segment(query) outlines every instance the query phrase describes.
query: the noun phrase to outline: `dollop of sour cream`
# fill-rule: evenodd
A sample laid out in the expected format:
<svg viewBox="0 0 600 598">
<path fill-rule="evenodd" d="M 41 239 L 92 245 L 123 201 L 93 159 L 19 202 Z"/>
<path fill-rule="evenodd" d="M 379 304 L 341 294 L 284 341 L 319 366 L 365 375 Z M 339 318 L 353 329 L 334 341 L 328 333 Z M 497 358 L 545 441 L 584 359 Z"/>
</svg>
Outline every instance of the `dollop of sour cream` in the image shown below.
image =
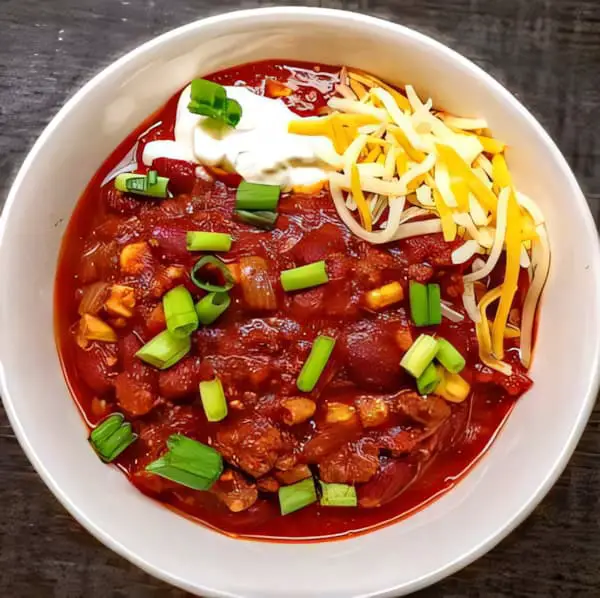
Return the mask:
<svg viewBox="0 0 600 598">
<path fill-rule="evenodd" d="M 236 172 L 246 181 L 276 185 L 286 188 L 315 184 L 327 178 L 326 171 L 339 167 L 341 158 L 336 152 L 330 139 L 323 136 L 307 136 L 288 133 L 288 123 L 299 118 L 280 100 L 259 96 L 247 88 L 239 86 L 226 86 L 227 96 L 237 100 L 242 108 L 242 117 L 237 127 L 233 128 L 203 116 L 190 113 L 187 107 L 190 101 L 191 85 L 181 92 L 177 108 L 174 140 L 160 140 L 149 142 L 143 149 L 143 163 L 149 167 L 155 159 L 161 157 L 185 160 L 211 166 L 220 166 Z"/>
</svg>

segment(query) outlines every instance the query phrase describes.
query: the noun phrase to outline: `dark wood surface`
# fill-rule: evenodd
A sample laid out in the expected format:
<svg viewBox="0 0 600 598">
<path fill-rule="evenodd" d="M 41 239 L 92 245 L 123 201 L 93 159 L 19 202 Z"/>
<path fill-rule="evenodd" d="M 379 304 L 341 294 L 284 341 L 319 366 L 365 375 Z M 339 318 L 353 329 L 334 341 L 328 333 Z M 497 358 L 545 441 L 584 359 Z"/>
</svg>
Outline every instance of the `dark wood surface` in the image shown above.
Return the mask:
<svg viewBox="0 0 600 598">
<path fill-rule="evenodd" d="M 600 0 L 360 0 L 356 2 L 336 1 L 304 4 L 356 10 L 403 23 L 443 41 L 481 65 L 520 97 L 550 132 L 572 166 L 588 198 L 597 222 L 600 211 Z M 220 3 L 196 0 L 0 0 L 0 206 L 21 161 L 38 134 L 71 93 L 114 58 L 161 32 L 209 14 L 271 3 L 225 0 Z M 155 580 L 99 544 L 66 513 L 28 464 L 0 407 L 0 596 L 7 598 L 184 597 L 184 593 Z M 576 452 L 563 476 L 531 517 L 505 541 L 476 563 L 441 583 L 418 594 L 419 598 L 457 597 L 600 597 L 600 410 L 596 409 Z"/>
</svg>

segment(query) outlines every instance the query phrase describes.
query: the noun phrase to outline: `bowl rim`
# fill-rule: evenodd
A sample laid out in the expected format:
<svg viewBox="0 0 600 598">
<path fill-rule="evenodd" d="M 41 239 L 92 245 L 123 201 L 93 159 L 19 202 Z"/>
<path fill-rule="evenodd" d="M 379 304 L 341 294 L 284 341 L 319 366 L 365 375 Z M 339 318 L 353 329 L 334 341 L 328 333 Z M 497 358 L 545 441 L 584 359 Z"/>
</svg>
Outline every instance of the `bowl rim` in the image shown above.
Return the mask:
<svg viewBox="0 0 600 598">
<path fill-rule="evenodd" d="M 573 191 L 572 201 L 584 218 L 584 231 L 596 249 L 590 257 L 591 271 L 600 274 L 600 241 L 592 214 L 574 174 L 554 141 L 538 121 L 511 92 L 475 63 L 432 37 L 406 26 L 380 18 L 345 10 L 314 7 L 292 7 L 266 7 L 232 11 L 199 19 L 156 36 L 136 47 L 108 65 L 82 86 L 67 100 L 38 137 L 19 169 L 11 186 L 0 219 L 0 251 L 3 251 L 3 242 L 12 208 L 17 199 L 17 192 L 47 140 L 71 110 L 76 105 L 115 71 L 153 48 L 194 30 L 224 23 L 237 21 L 249 16 L 322 17 L 381 27 L 443 53 L 481 79 L 523 116 L 551 151 Z M 596 365 L 590 372 L 583 404 L 567 441 L 560 454 L 535 492 L 509 520 L 483 541 L 444 566 L 406 583 L 372 592 L 364 596 L 394 596 L 413 592 L 433 584 L 463 568 L 482 556 L 494 547 L 519 525 L 535 508 L 549 491 L 565 468 L 583 432 L 595 403 L 600 386 L 600 359 L 595 359 Z M 241 598 L 237 595 L 189 582 L 138 556 L 116 540 L 86 515 L 55 482 L 51 473 L 33 448 L 13 406 L 13 399 L 8 392 L 7 373 L 0 361 L 0 392 L 8 418 L 17 438 L 27 457 L 46 485 L 63 506 L 85 529 L 106 546 L 147 573 L 163 581 L 193 593 L 201 592 L 206 596 Z M 600 357 L 600 334 L 595 339 L 594 354 Z M 600 276 L 597 276 L 596 285 L 600 296 Z"/>
</svg>

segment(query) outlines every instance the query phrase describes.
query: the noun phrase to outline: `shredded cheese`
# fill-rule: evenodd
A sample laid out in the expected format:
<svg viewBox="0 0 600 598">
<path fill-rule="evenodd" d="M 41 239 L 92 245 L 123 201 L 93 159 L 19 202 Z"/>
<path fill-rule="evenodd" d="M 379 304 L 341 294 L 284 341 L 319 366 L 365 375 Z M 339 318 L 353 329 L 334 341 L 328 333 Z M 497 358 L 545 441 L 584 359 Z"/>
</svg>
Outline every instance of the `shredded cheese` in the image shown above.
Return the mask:
<svg viewBox="0 0 600 598">
<path fill-rule="evenodd" d="M 514 192 L 510 189 L 507 208 L 507 225 L 505 238 L 506 252 L 506 267 L 500 300 L 492 331 L 492 342 L 493 354 L 499 359 L 504 358 L 504 334 L 513 300 L 517 290 L 520 265 L 521 241 L 521 231 L 520 210 Z"/>
</svg>

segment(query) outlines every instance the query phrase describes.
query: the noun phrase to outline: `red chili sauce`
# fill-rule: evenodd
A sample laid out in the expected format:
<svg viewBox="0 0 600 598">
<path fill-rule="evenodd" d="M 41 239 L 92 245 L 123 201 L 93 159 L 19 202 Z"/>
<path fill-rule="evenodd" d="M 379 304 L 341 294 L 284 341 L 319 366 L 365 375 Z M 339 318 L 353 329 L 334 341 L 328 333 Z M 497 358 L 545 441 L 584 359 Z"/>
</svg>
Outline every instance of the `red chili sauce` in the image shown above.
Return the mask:
<svg viewBox="0 0 600 598">
<path fill-rule="evenodd" d="M 459 243 L 445 243 L 441 235 L 422 236 L 376 247 L 350 234 L 339 218 L 327 189 L 314 194 L 286 193 L 281 196 L 276 229 L 266 232 L 233 220 L 236 176 L 208 182 L 196 176 L 196 165 L 164 159 L 155 160 L 153 168 L 170 179 L 171 199 L 155 200 L 121 194 L 103 180 L 135 145 L 139 165 L 144 142 L 173 136 L 177 95 L 128 137 L 103 164 L 78 203 L 64 237 L 56 283 L 56 334 L 62 365 L 72 393 L 90 427 L 111 412 L 122 411 L 140 437 L 115 461 L 139 490 L 223 532 L 244 537 L 292 540 L 350 535 L 397 520 L 451 488 L 487 448 L 518 398 L 532 385 L 519 363 L 516 340 L 507 340 L 513 373 L 509 379 L 480 364 L 474 326 L 467 316 L 461 323 L 444 322 L 434 329 L 413 328 L 408 315 L 408 280 L 441 283 L 442 297 L 462 313 L 462 266 L 451 265 L 450 253 Z M 214 323 L 193 333 L 191 354 L 171 368 L 161 372 L 133 357 L 137 349 L 165 327 L 160 298 L 172 287 L 184 283 L 197 301 L 205 293 L 190 283 L 189 270 L 202 254 L 187 252 L 184 233 L 193 229 L 232 234 L 233 248 L 221 258 L 230 264 L 255 255 L 263 259 L 277 298 L 277 308 L 266 312 L 250 307 L 239 283 L 231 290 L 232 306 Z M 294 89 L 283 101 L 301 116 L 320 114 L 335 89 L 337 67 L 270 61 L 239 66 L 209 77 L 225 86 L 243 83 L 264 94 L 266 77 L 275 79 Z M 462 375 L 472 386 L 470 398 L 455 405 L 431 394 L 426 400 L 417 395 L 414 380 L 399 367 L 408 342 L 425 331 L 448 339 L 468 360 Z M 226 460 L 225 474 L 210 492 L 195 491 L 143 471 L 146 465 L 166 452 L 165 440 L 173 433 L 181 433 L 217 448 Z M 127 284 L 135 289 L 136 304 L 130 319 L 99 312 L 118 334 L 118 343 L 93 342 L 83 350 L 75 341 L 79 304 L 85 288 L 96 282 Z M 309 471 L 325 481 L 356 484 L 359 500 L 358 508 L 320 507 L 318 503 L 281 517 L 276 488 L 305 478 Z M 302 424 L 288 425 L 290 413 L 283 405 L 286 398 L 302 396 L 295 383 L 315 337 L 323 333 L 337 338 L 334 352 L 314 392 L 304 396 L 316 402 L 316 413 Z M 325 259 L 330 280 L 326 286 L 285 294 L 279 282 L 280 271 Z M 229 415 L 220 423 L 207 423 L 199 398 L 198 383 L 220 376 L 229 405 Z M 374 314 L 364 308 L 364 292 L 392 281 L 402 282 L 405 300 Z M 123 274 L 118 261 L 124 245 L 146 242 L 138 274 Z M 373 409 L 383 407 L 387 415 L 379 422 Z M 516 301 L 522 301 L 526 288 L 523 280 Z"/>
</svg>

